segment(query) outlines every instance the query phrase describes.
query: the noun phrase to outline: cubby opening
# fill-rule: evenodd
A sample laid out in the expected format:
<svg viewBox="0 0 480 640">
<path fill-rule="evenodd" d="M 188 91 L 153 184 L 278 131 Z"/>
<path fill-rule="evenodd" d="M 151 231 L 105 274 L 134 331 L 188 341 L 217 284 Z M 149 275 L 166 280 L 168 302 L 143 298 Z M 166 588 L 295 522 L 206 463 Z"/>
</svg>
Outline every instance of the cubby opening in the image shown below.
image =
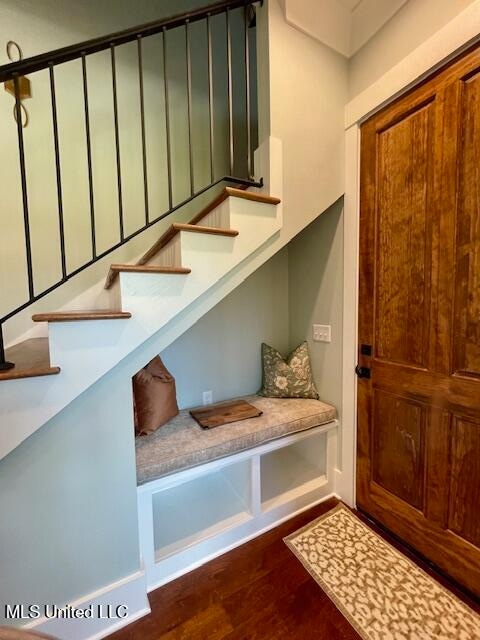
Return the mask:
<svg viewBox="0 0 480 640">
<path fill-rule="evenodd" d="M 179 552 L 208 538 L 239 525 L 252 518 L 251 464 L 249 460 L 226 466 L 219 470 L 192 479 L 183 483 L 158 492 L 153 495 L 153 511 L 155 554 L 157 561 Z"/>
<path fill-rule="evenodd" d="M 261 499 L 262 511 L 267 511 L 294 499 L 301 493 L 305 493 L 323 485 L 326 481 L 326 440 L 327 434 L 323 433 L 303 439 L 295 443 L 262 455 L 260 460 L 261 478 Z"/>
</svg>

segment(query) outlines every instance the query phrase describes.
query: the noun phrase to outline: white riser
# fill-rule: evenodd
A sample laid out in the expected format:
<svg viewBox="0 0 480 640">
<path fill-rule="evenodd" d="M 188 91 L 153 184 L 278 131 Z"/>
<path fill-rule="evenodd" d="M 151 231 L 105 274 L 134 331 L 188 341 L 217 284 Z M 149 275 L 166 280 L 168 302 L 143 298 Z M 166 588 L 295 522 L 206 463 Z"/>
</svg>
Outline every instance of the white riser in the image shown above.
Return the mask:
<svg viewBox="0 0 480 640">
<path fill-rule="evenodd" d="M 216 208 L 208 214 L 199 222 L 199 225 L 208 227 L 227 228 L 229 227 L 229 209 L 227 201 L 224 201 L 220 206 Z"/>
<path fill-rule="evenodd" d="M 177 234 L 148 264 L 157 264 L 160 266 L 169 266 L 180 267 L 182 266 L 180 238 Z"/>
</svg>

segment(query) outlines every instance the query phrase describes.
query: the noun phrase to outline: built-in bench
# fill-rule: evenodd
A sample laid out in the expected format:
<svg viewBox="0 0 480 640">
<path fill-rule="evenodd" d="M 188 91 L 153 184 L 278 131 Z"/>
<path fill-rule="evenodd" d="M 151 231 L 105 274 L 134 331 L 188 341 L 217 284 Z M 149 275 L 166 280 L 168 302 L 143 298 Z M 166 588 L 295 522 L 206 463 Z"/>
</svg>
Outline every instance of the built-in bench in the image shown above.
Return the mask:
<svg viewBox="0 0 480 640">
<path fill-rule="evenodd" d="M 278 399 L 250 396 L 245 399 L 263 412 L 261 416 L 206 430 L 202 429 L 186 410 L 151 435 L 137 438 L 136 443 L 140 544 L 149 590 L 165 583 L 324 499 L 333 493 L 333 474 L 335 462 L 337 415 L 335 408 L 318 400 L 298 399 Z"/>
<path fill-rule="evenodd" d="M 138 484 L 143 484 L 175 472 L 189 468 L 252 448 L 281 437 L 331 422 L 336 419 L 337 415 L 335 408 L 318 400 L 306 399 L 281 399 L 253 396 L 243 398 L 263 412 L 261 416 L 236 422 L 209 430 L 203 430 L 191 416 L 188 410 L 181 411 L 178 416 L 149 436 L 136 438 L 137 478 Z"/>
</svg>

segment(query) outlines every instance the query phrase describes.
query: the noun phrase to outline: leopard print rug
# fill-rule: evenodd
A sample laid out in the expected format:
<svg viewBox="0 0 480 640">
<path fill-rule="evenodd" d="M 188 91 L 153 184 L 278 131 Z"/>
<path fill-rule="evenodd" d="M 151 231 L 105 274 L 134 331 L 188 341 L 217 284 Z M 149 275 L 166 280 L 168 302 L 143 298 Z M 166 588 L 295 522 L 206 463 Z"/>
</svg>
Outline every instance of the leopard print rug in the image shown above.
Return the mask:
<svg viewBox="0 0 480 640">
<path fill-rule="evenodd" d="M 337 505 L 334 509 L 285 539 L 287 545 L 361 636 L 366 640 L 480 640 L 480 616 L 375 533 L 343 505 Z"/>
</svg>

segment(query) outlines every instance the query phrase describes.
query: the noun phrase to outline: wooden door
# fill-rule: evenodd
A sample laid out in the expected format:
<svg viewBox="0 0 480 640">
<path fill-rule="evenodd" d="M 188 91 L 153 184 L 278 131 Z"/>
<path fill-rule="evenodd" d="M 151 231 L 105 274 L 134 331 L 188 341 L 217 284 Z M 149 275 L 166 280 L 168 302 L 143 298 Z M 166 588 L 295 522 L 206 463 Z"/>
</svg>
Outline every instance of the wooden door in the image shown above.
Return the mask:
<svg viewBox="0 0 480 640">
<path fill-rule="evenodd" d="M 473 592 L 480 596 L 480 49 L 468 53 L 406 96 L 381 111 L 364 124 L 361 131 L 361 193 L 359 365 L 371 369 L 371 377 L 358 379 L 358 439 L 357 502 L 360 507 Z"/>
</svg>

